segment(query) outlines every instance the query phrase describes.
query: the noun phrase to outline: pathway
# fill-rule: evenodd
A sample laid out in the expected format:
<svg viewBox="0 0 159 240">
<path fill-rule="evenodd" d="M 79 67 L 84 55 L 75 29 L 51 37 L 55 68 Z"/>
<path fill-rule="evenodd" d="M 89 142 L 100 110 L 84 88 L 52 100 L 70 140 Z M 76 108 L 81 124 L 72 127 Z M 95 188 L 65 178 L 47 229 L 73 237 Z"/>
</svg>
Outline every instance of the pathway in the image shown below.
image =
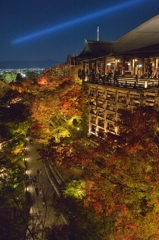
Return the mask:
<svg viewBox="0 0 159 240">
<path fill-rule="evenodd" d="M 26 160 L 27 164 L 27 169 L 26 173 L 34 179 L 34 181 L 33 182 L 30 178 L 29 183 L 30 183 L 27 188 L 27 191 L 29 191 L 31 195 L 32 205 L 30 209 L 30 213 L 31 219 L 29 225 L 29 226 L 32 232 L 33 231 L 36 236 L 35 239 L 39 239 L 44 239 L 43 235 L 43 231 L 44 227 L 49 227 L 52 225 L 60 225 L 64 224 L 63 216 L 57 216 L 55 213 L 53 206 L 53 201 L 55 197 L 55 192 L 53 187 L 48 178 L 48 176 L 45 170 L 45 166 L 44 165 L 39 159 L 39 155 L 37 151 L 38 145 L 29 142 L 29 140 L 28 139 L 26 148 L 27 152 Z M 27 232 L 28 239 L 32 239 L 32 238 L 28 236 L 31 235 Z M 41 172 L 41 174 L 37 172 L 38 168 Z M 36 238 L 36 237 L 38 233 L 38 238 Z"/>
</svg>

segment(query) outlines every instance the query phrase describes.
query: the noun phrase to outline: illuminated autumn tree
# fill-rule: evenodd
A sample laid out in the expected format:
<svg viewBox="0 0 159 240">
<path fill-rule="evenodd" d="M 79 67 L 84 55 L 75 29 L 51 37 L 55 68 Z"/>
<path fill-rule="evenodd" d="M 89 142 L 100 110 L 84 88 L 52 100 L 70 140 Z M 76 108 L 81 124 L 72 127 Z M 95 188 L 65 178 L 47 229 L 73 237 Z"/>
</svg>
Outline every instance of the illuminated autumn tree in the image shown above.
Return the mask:
<svg viewBox="0 0 159 240">
<path fill-rule="evenodd" d="M 151 108 L 140 108 L 133 111 L 135 112 L 123 111 L 121 113 L 121 120 L 119 123 L 121 131 L 120 136 L 108 135 L 108 137 L 97 149 L 93 150 L 83 157 L 81 157 L 81 163 L 84 163 L 86 171 L 86 180 L 88 171 L 91 176 L 88 182 L 87 179 L 88 187 L 86 193 L 85 204 L 93 207 L 101 216 L 110 217 L 115 221 L 113 237 L 116 239 L 148 239 L 152 236 L 158 236 L 159 221 L 158 217 L 159 211 L 159 188 L 158 184 L 159 174 L 158 162 L 159 150 L 158 146 L 159 134 L 158 130 L 159 118 L 159 113 Z"/>
<path fill-rule="evenodd" d="M 48 139 L 55 137 L 56 141 L 60 141 L 60 138 L 69 137 L 75 136 L 79 131 L 81 134 L 83 119 L 83 112 L 84 102 L 86 98 L 82 92 L 81 88 L 81 84 L 74 79 L 59 75 L 61 76 L 57 80 L 57 76 L 55 76 L 55 70 L 51 70 L 46 72 L 40 79 L 39 77 L 38 84 L 40 85 L 39 92 L 35 97 L 33 103 L 31 110 L 32 112 L 32 121 L 33 123 L 31 128 L 31 132 L 34 138 L 35 138 L 39 141 L 47 143 Z"/>
<path fill-rule="evenodd" d="M 137 108 L 132 112 L 123 110 L 121 113 L 121 120 L 119 123 L 121 131 L 119 136 L 108 134 L 107 138 L 100 143 L 98 147 L 81 147 L 80 143 L 76 141 L 72 144 L 63 144 L 58 146 L 52 145 L 49 151 L 49 155 L 52 159 L 56 159 L 60 162 L 59 167 L 64 168 L 68 171 L 74 166 L 80 166 L 83 171 L 82 177 L 85 182 L 85 193 L 82 193 L 85 206 L 89 206 L 93 208 L 106 225 L 110 222 L 112 231 L 107 239 L 128 239 L 132 240 L 141 239 L 158 239 L 159 217 L 158 219 L 159 209 L 159 169 L 158 164 L 159 150 L 158 146 L 159 136 L 159 113 L 152 108 Z M 79 189 L 79 183 L 76 186 L 70 185 L 72 187 Z"/>
<path fill-rule="evenodd" d="M 7 92 L 11 89 L 10 88 L 9 84 L 6 83 L 0 80 L 0 98 L 4 96 L 6 92 Z"/>
<path fill-rule="evenodd" d="M 11 89 L 10 90 L 6 92 L 4 96 L 0 99 L 2 105 L 0 109 L 0 137 L 1 145 L 3 145 L 3 157 L 7 159 L 11 162 L 15 162 L 20 165 L 24 167 L 23 158 L 23 152 L 26 140 L 25 139 L 27 131 L 29 124 L 28 120 L 29 116 L 29 111 L 28 106 L 27 106 L 23 103 L 22 96 L 23 95 L 18 92 Z"/>
</svg>

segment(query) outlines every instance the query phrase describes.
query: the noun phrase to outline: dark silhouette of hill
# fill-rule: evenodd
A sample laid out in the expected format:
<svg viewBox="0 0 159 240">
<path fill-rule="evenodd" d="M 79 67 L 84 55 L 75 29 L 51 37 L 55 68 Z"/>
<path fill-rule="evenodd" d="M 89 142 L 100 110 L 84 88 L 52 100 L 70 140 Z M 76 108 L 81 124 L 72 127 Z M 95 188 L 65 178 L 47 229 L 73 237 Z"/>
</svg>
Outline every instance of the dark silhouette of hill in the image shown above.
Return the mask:
<svg viewBox="0 0 159 240">
<path fill-rule="evenodd" d="M 26 68 L 49 68 L 59 63 L 58 61 L 52 60 L 39 60 L 41 61 L 37 60 L 38 61 L 34 60 L 36 61 L 4 61 L 0 62 L 0 69 L 9 69 Z"/>
</svg>

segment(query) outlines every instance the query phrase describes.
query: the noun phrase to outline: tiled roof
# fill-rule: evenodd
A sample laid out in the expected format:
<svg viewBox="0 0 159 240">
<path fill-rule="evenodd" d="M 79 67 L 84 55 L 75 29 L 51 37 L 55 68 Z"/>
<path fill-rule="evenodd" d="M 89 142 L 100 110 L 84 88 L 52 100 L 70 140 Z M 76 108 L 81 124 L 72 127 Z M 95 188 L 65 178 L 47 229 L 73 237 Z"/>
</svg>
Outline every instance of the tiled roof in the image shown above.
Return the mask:
<svg viewBox="0 0 159 240">
<path fill-rule="evenodd" d="M 117 40 L 115 46 L 115 51 L 118 52 L 132 51 L 133 50 L 145 47 L 152 45 L 159 44 L 159 15 L 157 15 L 139 26 L 133 30 L 129 32 Z"/>
<path fill-rule="evenodd" d="M 85 43 L 84 47 L 82 51 L 77 58 L 78 59 L 90 59 L 97 58 L 110 55 L 132 55 L 136 56 L 141 55 L 149 57 L 149 56 L 154 55 L 152 56 L 158 55 L 159 57 L 159 15 L 158 15 L 153 18 L 147 21 L 136 28 L 115 41 L 98 41 L 86 40 Z"/>
</svg>

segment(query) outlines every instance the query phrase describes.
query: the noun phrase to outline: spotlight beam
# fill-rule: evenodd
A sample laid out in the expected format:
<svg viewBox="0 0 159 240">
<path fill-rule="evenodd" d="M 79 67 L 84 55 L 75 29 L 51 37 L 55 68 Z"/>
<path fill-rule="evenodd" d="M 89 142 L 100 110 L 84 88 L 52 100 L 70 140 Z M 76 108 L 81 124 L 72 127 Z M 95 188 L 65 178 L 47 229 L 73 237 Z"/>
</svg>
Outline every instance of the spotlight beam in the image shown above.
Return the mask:
<svg viewBox="0 0 159 240">
<path fill-rule="evenodd" d="M 12 41 L 12 44 L 16 44 L 39 37 L 40 36 L 45 35 L 49 33 L 57 31 L 70 26 L 86 21 L 90 20 L 97 17 L 101 16 L 105 14 L 108 14 L 112 12 L 117 11 L 123 8 L 125 8 L 138 3 L 139 2 L 144 1 L 142 0 L 131 0 L 133 1 L 129 1 L 107 8 L 104 9 L 87 15 L 62 23 L 59 24 L 55 26 L 42 30 L 36 32 L 22 37 L 16 39 Z"/>
</svg>

